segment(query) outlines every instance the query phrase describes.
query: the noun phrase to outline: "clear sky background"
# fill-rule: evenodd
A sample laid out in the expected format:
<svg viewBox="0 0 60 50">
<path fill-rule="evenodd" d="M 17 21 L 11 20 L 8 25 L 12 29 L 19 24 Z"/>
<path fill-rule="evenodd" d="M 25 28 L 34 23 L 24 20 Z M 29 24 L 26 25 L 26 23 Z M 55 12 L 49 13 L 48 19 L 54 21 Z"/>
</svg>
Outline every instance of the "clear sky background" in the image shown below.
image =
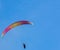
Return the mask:
<svg viewBox="0 0 60 50">
<path fill-rule="evenodd" d="M 19 26 L 11 30 L 5 35 L 3 39 L 1 37 L 0 40 L 0 50 L 60 50 L 60 0 L 0 0 L 0 35 L 1 35 L 3 30 L 9 25 L 12 23 L 16 22 L 14 21 L 27 20 L 33 22 L 34 25 L 27 25 Z M 22 44 L 25 43 L 26 45 L 26 49 L 24 49 Z"/>
</svg>

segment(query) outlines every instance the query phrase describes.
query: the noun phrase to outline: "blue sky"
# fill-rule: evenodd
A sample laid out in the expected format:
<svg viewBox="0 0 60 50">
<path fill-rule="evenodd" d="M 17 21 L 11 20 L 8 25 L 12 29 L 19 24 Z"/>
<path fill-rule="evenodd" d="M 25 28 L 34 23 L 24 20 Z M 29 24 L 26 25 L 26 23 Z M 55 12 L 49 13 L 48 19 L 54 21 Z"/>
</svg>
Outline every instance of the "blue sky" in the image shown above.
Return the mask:
<svg viewBox="0 0 60 50">
<path fill-rule="evenodd" d="M 16 21 L 25 20 L 27 20 L 33 22 L 34 25 L 27 25 L 19 26 L 11 30 L 7 33 L 3 39 L 1 37 L 0 40 L 0 50 L 24 50 L 24 49 L 22 45 L 24 42 L 26 45 L 26 49 L 25 50 L 60 50 L 60 0 L 0 0 L 0 36 L 2 32 L 7 26 Z"/>
</svg>

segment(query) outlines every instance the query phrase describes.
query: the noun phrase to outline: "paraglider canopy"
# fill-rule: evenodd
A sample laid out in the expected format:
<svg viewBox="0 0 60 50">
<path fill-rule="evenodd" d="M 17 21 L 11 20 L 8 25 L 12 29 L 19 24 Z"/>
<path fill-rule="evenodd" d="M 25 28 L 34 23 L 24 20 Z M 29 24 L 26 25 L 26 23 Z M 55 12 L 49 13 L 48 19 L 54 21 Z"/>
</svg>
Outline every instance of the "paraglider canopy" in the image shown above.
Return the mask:
<svg viewBox="0 0 60 50">
<path fill-rule="evenodd" d="M 24 20 L 20 21 L 18 21 L 13 23 L 6 28 L 2 33 L 1 37 L 2 37 L 10 30 L 15 27 L 22 25 L 29 24 L 33 24 L 31 22 Z"/>
</svg>

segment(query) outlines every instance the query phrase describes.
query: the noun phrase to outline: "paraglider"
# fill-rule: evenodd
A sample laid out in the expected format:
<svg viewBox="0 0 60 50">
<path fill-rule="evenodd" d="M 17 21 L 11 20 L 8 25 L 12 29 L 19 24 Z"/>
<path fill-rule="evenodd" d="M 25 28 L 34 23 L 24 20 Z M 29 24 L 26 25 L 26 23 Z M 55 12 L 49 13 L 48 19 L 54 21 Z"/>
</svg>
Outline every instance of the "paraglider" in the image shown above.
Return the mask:
<svg viewBox="0 0 60 50">
<path fill-rule="evenodd" d="M 31 22 L 23 20 L 24 21 L 18 21 L 13 23 L 6 28 L 2 33 L 1 37 L 2 37 L 10 30 L 18 26 L 28 24 L 33 24 Z M 25 45 L 24 44 L 24 46 L 25 46 Z"/>
<path fill-rule="evenodd" d="M 23 48 L 25 49 L 26 48 L 26 44 L 24 42 L 23 44 Z"/>
</svg>

